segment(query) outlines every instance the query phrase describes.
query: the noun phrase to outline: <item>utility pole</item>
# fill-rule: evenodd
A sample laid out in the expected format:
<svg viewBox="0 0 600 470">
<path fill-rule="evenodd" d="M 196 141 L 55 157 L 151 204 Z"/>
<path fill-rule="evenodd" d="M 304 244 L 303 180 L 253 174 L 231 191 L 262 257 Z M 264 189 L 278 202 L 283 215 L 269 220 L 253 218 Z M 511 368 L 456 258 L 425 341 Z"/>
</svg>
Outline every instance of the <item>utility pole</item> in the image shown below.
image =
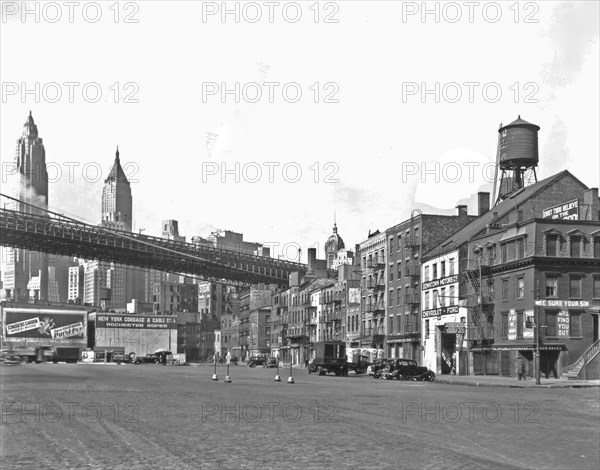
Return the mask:
<svg viewBox="0 0 600 470">
<path fill-rule="evenodd" d="M 535 351 L 534 360 L 536 386 L 541 384 L 540 371 L 540 342 L 539 335 L 540 331 L 539 318 L 539 308 L 536 302 L 534 302 L 535 322 L 536 347 Z M 539 300 L 540 296 L 539 289 L 539 279 L 536 282 L 536 301 L 540 301 Z"/>
</svg>

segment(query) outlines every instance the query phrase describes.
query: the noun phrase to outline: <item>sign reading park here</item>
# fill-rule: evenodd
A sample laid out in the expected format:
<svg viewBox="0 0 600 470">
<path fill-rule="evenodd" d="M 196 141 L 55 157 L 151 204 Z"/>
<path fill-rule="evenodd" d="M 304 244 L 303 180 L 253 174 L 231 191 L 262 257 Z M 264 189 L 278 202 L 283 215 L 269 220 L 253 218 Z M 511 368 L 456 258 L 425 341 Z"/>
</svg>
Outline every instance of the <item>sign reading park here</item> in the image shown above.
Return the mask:
<svg viewBox="0 0 600 470">
<path fill-rule="evenodd" d="M 574 200 L 549 208 L 543 210 L 543 218 L 548 219 L 575 220 L 579 220 L 578 213 L 578 200 Z"/>
<path fill-rule="evenodd" d="M 98 314 L 96 318 L 96 328 L 122 328 L 145 329 L 177 329 L 177 320 L 175 316 L 140 315 Z"/>
</svg>

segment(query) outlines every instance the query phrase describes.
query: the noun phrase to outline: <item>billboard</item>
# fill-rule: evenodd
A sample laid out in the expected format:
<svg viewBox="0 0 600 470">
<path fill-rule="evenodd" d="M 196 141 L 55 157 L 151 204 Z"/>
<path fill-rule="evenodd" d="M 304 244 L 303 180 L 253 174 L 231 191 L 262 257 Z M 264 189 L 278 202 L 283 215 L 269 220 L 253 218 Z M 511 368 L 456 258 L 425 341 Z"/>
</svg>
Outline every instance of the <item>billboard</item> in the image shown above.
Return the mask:
<svg viewBox="0 0 600 470">
<path fill-rule="evenodd" d="M 3 308 L 4 337 L 8 341 L 23 341 L 43 343 L 64 343 L 87 342 L 87 320 L 85 311 L 65 311 L 50 309 L 11 308 Z"/>
<path fill-rule="evenodd" d="M 164 315 L 132 315 L 110 314 L 104 314 L 98 313 L 96 316 L 96 329 L 103 328 L 116 328 L 139 329 L 177 329 L 177 317 L 173 315 L 166 316 Z"/>
<path fill-rule="evenodd" d="M 579 220 L 578 211 L 578 200 L 574 200 L 549 208 L 543 210 L 543 218 L 546 219 L 575 220 Z"/>
</svg>

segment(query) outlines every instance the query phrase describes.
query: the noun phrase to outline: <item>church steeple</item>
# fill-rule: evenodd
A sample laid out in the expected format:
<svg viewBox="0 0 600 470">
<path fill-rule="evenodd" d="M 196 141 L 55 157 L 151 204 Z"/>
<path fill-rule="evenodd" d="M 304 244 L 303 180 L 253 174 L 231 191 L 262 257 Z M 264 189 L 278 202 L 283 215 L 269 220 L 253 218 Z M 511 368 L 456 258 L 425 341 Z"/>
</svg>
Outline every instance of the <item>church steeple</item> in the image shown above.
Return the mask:
<svg viewBox="0 0 600 470">
<path fill-rule="evenodd" d="M 117 144 L 116 153 L 115 163 L 120 163 L 119 153 L 118 146 Z"/>
</svg>

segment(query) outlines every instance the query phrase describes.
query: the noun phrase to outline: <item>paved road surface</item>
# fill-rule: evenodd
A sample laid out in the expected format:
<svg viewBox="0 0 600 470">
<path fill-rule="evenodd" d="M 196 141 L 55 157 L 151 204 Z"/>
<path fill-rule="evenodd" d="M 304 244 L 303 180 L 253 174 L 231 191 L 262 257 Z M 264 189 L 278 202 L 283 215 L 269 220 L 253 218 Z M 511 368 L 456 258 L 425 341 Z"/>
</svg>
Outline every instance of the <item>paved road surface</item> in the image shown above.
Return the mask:
<svg viewBox="0 0 600 470">
<path fill-rule="evenodd" d="M 287 370 L 281 370 L 282 383 L 274 383 L 275 369 L 231 367 L 232 384 L 224 384 L 225 366 L 218 366 L 219 382 L 211 382 L 212 367 L 163 367 L 155 365 L 29 365 L 13 367 L 1 366 L 2 416 L 2 468 L 20 469 L 43 468 L 162 468 L 311 468 L 502 469 L 599 469 L 599 389 L 531 389 L 481 388 L 431 383 L 384 381 L 358 376 L 342 377 L 309 375 L 303 370 L 294 370 L 296 385 L 286 384 Z"/>
</svg>

